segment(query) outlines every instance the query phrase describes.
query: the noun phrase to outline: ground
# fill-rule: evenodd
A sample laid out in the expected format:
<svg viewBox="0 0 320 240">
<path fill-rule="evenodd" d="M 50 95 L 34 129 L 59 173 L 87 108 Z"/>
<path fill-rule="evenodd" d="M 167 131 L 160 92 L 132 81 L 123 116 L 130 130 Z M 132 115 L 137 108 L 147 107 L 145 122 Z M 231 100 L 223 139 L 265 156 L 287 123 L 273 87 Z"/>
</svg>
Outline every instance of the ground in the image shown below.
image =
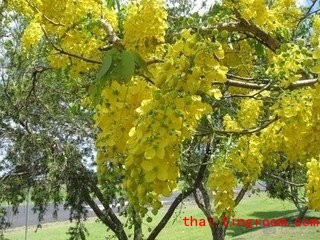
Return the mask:
<svg viewBox="0 0 320 240">
<path fill-rule="evenodd" d="M 287 227 L 272 227 L 254 226 L 250 228 L 239 226 L 230 227 L 227 232 L 227 239 L 243 240 L 248 239 L 270 240 L 274 239 L 299 240 L 315 240 L 320 239 L 320 227 L 316 226 L 296 226 L 292 223 L 298 214 L 293 204 L 288 202 L 275 199 L 271 199 L 267 197 L 266 193 L 260 193 L 250 196 L 246 196 L 237 208 L 236 213 L 235 220 L 240 218 L 245 219 L 268 219 L 270 222 L 273 218 L 277 219 L 282 218 L 287 218 Z M 161 233 L 157 239 L 162 240 L 172 240 L 181 239 L 185 240 L 204 239 L 210 239 L 210 231 L 208 227 L 185 226 L 183 219 L 185 217 L 189 218 L 190 216 L 199 220 L 205 217 L 192 202 L 188 202 L 177 210 L 174 216 L 165 229 Z M 62 240 L 67 239 L 66 231 L 72 224 L 68 222 L 61 222 L 53 224 L 46 224 L 35 232 L 35 227 L 31 227 L 28 232 L 29 238 L 33 240 Z M 112 236 L 105 229 L 104 225 L 96 221 L 96 218 L 90 218 L 85 224 L 89 231 L 89 240 L 104 239 L 104 236 Z M 24 228 L 18 228 L 5 232 L 5 237 L 10 240 L 19 240 L 24 239 Z M 307 220 L 314 219 L 318 220 L 320 217 L 320 212 L 309 211 L 305 217 Z M 153 222 L 148 225 L 152 228 L 159 220 L 164 211 L 162 211 L 158 216 L 154 217 Z M 146 222 L 144 225 L 147 232 L 148 226 Z M 296 221 L 297 225 L 302 221 Z"/>
</svg>

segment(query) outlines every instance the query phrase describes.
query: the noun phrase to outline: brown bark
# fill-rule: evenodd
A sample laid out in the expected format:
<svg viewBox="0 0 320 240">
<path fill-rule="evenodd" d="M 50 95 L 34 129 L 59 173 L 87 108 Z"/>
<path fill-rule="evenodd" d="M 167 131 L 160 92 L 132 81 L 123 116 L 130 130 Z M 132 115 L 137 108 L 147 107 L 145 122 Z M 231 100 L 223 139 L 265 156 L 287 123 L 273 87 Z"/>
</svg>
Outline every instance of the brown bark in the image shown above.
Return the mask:
<svg viewBox="0 0 320 240">
<path fill-rule="evenodd" d="M 143 239 L 142 228 L 142 222 L 141 218 L 138 213 L 134 213 L 133 215 L 134 231 L 134 240 L 141 240 Z"/>
</svg>

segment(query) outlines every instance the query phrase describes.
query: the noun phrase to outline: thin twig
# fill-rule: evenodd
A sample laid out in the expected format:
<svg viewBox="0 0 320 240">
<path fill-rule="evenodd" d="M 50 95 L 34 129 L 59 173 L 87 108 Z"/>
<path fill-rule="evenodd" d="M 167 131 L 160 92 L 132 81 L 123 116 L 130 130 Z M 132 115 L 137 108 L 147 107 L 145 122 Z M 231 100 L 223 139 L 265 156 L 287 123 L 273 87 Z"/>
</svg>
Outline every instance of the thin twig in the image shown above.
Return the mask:
<svg viewBox="0 0 320 240">
<path fill-rule="evenodd" d="M 312 0 L 312 4 L 308 7 L 308 9 L 303 17 L 300 18 L 296 26 L 296 29 L 298 29 L 299 25 L 306 19 L 310 16 L 318 12 L 320 9 L 314 10 L 316 11 L 311 12 L 317 1 L 317 0 L 313 1 Z"/>
<path fill-rule="evenodd" d="M 317 78 L 305 79 L 299 80 L 290 84 L 289 86 L 285 87 L 281 87 L 277 85 L 271 85 L 266 88 L 265 87 L 269 84 L 250 82 L 239 80 L 231 79 L 227 79 L 227 81 L 223 83 L 215 81 L 212 82 L 213 85 L 223 85 L 223 84 L 234 87 L 238 87 L 246 89 L 254 89 L 259 90 L 263 88 L 265 88 L 264 91 L 268 89 L 273 90 L 293 90 L 302 87 L 312 86 L 319 81 L 318 80 Z"/>
<path fill-rule="evenodd" d="M 272 174 L 267 172 L 265 172 L 265 174 L 272 177 L 282 181 L 290 185 L 298 187 L 302 187 L 306 185 L 304 184 L 300 184 L 296 183 L 286 180 L 281 177 L 277 175 Z"/>
<path fill-rule="evenodd" d="M 36 11 L 37 12 L 41 14 L 44 18 L 52 24 L 58 26 L 64 26 L 66 25 L 60 22 L 57 22 L 51 19 L 39 10 L 36 6 L 31 4 L 28 0 L 26 0 L 26 1 L 30 7 L 35 9 Z"/>
<path fill-rule="evenodd" d="M 205 136 L 212 135 L 213 133 L 225 135 L 244 135 L 256 133 L 261 131 L 267 127 L 271 124 L 279 119 L 278 115 L 277 117 L 274 118 L 270 120 L 255 128 L 247 129 L 240 129 L 237 131 L 228 131 L 224 130 L 212 129 L 208 130 L 208 132 L 200 132 L 195 135 L 198 136 Z"/>
<path fill-rule="evenodd" d="M 32 72 L 32 76 L 31 78 L 32 84 L 27 96 L 26 97 L 25 102 L 25 106 L 27 107 L 29 100 L 32 94 L 33 93 L 35 92 L 36 84 L 36 83 L 38 79 L 38 75 L 44 72 L 45 71 L 50 69 L 51 68 L 40 66 L 37 67 L 36 66 Z"/>
<path fill-rule="evenodd" d="M 50 44 L 55 50 L 64 55 L 65 55 L 76 58 L 82 60 L 86 62 L 97 64 L 102 64 L 102 62 L 100 61 L 88 58 L 72 53 L 66 51 L 59 46 L 58 46 L 51 41 L 45 29 L 42 26 L 42 30 L 46 38 Z"/>
<path fill-rule="evenodd" d="M 222 98 L 228 98 L 243 97 L 254 98 L 261 93 L 269 88 L 270 88 L 271 84 L 271 82 L 268 83 L 262 88 L 258 91 L 252 94 L 238 94 L 225 96 Z"/>
<path fill-rule="evenodd" d="M 164 61 L 165 60 L 154 58 L 156 59 L 151 59 L 146 62 L 148 66 L 149 65 L 157 63 L 163 63 Z"/>
<path fill-rule="evenodd" d="M 229 78 L 234 78 L 240 80 L 251 81 L 256 80 L 254 78 L 250 77 L 244 77 L 232 74 L 227 73 L 226 76 Z"/>
</svg>

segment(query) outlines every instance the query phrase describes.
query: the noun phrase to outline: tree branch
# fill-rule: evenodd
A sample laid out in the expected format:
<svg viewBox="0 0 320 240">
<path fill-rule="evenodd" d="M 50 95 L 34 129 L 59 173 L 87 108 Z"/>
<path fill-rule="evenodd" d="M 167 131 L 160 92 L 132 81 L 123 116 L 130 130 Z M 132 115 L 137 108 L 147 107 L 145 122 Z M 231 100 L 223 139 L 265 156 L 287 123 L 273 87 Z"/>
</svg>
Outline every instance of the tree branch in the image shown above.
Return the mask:
<svg viewBox="0 0 320 240">
<path fill-rule="evenodd" d="M 243 198 L 245 194 L 247 191 L 247 187 L 242 187 L 240 191 L 236 197 L 235 200 L 235 206 L 237 206 Z"/>
<path fill-rule="evenodd" d="M 211 213 L 205 205 L 205 202 L 203 205 L 200 200 L 200 199 L 196 190 L 193 193 L 193 195 L 195 199 L 195 201 L 197 205 L 200 209 L 205 215 L 207 219 L 210 219 L 211 217 Z"/>
<path fill-rule="evenodd" d="M 108 23 L 105 19 L 101 19 L 100 22 L 103 28 L 106 32 L 108 36 L 108 41 L 110 44 L 114 44 L 120 42 L 121 40 L 116 34 L 114 31 L 114 30 L 110 23 Z"/>
<path fill-rule="evenodd" d="M 34 94 L 36 90 L 36 83 L 38 79 L 39 74 L 43 73 L 43 72 L 48 70 L 51 68 L 40 66 L 38 66 L 33 69 L 31 77 L 32 84 L 30 89 L 26 97 L 25 102 L 25 107 L 27 107 L 29 100 L 33 92 Z"/>
<path fill-rule="evenodd" d="M 239 129 L 238 131 L 229 131 L 214 129 L 208 129 L 208 132 L 200 132 L 195 136 L 204 136 L 211 135 L 214 133 L 225 135 L 242 135 L 251 134 L 259 132 L 270 125 L 271 124 L 279 119 L 280 118 L 276 116 L 276 117 L 266 122 L 255 128 L 247 129 L 242 129 L 244 130 Z"/>
<path fill-rule="evenodd" d="M 117 235 L 118 239 L 124 240 L 127 239 L 127 238 L 120 234 L 119 229 L 116 223 L 115 223 L 102 212 L 98 206 L 93 200 L 90 195 L 87 191 L 84 191 L 83 194 L 84 194 L 84 198 L 86 202 L 92 209 L 99 219 L 107 226 Z"/>
<path fill-rule="evenodd" d="M 319 81 L 317 80 L 319 79 L 315 78 L 313 79 L 308 79 L 300 80 L 296 82 L 291 83 L 286 89 L 292 90 L 295 89 L 302 87 L 308 86 L 312 86 Z"/>
<path fill-rule="evenodd" d="M 279 86 L 275 85 L 271 85 L 268 83 L 257 83 L 253 82 L 243 81 L 239 79 L 227 79 L 226 83 L 216 82 L 211 83 L 214 85 L 222 85 L 224 84 L 228 86 L 237 87 L 248 89 L 258 90 L 262 89 L 267 90 L 281 90 L 279 89 L 288 90 L 293 90 L 302 87 L 312 86 L 319 81 L 316 77 L 312 79 L 304 79 L 291 83 L 288 87 L 282 88 Z"/>
<path fill-rule="evenodd" d="M 242 97 L 254 98 L 261 93 L 266 90 L 271 86 L 271 81 L 268 83 L 262 88 L 256 92 L 252 94 L 237 94 L 225 96 L 222 98 L 227 98 Z"/>
<path fill-rule="evenodd" d="M 89 63 L 100 64 L 102 64 L 102 62 L 97 60 L 92 59 L 84 57 L 83 56 L 68 52 L 63 49 L 59 46 L 58 46 L 50 40 L 50 39 L 45 29 L 42 26 L 42 30 L 46 38 L 50 44 L 55 50 L 64 55 L 65 55 L 79 59 Z"/>
<path fill-rule="evenodd" d="M 199 189 L 203 197 L 204 204 L 207 209 L 211 209 L 210 199 L 209 195 L 202 182 L 201 183 L 199 186 Z"/>
<path fill-rule="evenodd" d="M 210 202 L 210 198 L 207 191 L 204 187 L 202 183 L 201 183 L 198 188 L 202 196 L 203 202 L 203 204 L 201 203 L 196 190 L 193 193 L 196 202 L 198 206 L 202 211 L 204 213 L 208 220 L 212 217 L 211 206 Z"/>
<path fill-rule="evenodd" d="M 97 197 L 100 201 L 104 208 L 107 214 L 110 218 L 116 225 L 118 229 L 118 232 L 121 228 L 123 231 L 123 225 L 121 222 L 110 207 L 108 202 L 106 202 L 104 197 L 100 190 L 95 183 L 92 183 L 90 187 L 93 192 Z"/>
<path fill-rule="evenodd" d="M 51 19 L 39 10 L 36 6 L 32 4 L 27 0 L 26 1 L 31 8 L 34 8 L 34 10 L 42 15 L 47 21 L 56 26 L 66 26 L 60 22 L 57 22 Z"/>
<path fill-rule="evenodd" d="M 227 79 L 227 81 L 223 83 L 219 82 L 215 82 L 215 81 L 211 84 L 216 85 L 222 85 L 224 84 L 228 86 L 234 87 L 238 87 L 247 89 L 260 90 L 260 89 L 265 87 L 266 84 L 260 83 L 250 82 L 239 80 L 231 79 Z M 271 86 L 270 87 L 271 89 Z"/>
<path fill-rule="evenodd" d="M 87 182 L 88 189 L 84 190 L 84 198 L 87 203 L 93 210 L 99 219 L 115 233 L 119 240 L 127 240 L 128 238 L 124 230 L 123 224 L 121 222 L 110 207 L 109 204 L 105 199 L 102 193 L 98 187 L 94 176 L 89 172 L 88 172 L 86 168 L 81 164 L 81 167 L 83 171 L 84 171 L 86 175 L 85 179 L 88 183 Z M 89 189 L 100 201 L 104 208 L 105 213 L 100 210 L 100 209 L 92 198 L 89 193 Z"/>
<path fill-rule="evenodd" d="M 147 61 L 146 62 L 147 65 L 151 65 L 157 63 L 163 63 L 164 61 L 164 60 L 156 58 L 155 59 L 151 59 Z"/>
<path fill-rule="evenodd" d="M 300 18 L 296 26 L 296 29 L 298 29 L 300 24 L 306 19 L 312 15 L 318 12 L 319 10 L 320 12 L 320 9 L 318 9 L 314 11 L 312 11 L 312 10 L 315 5 L 317 1 L 318 0 L 313 0 L 311 4 L 308 8 L 308 9 L 304 15 L 304 16 Z"/>
<path fill-rule="evenodd" d="M 269 176 L 279 180 L 290 185 L 298 187 L 302 187 L 306 185 L 304 184 L 300 184 L 296 183 L 286 180 L 279 176 L 266 172 L 264 173 Z"/>
<path fill-rule="evenodd" d="M 237 31 L 245 33 L 249 32 L 254 38 L 262 44 L 266 46 L 271 50 L 274 52 L 279 48 L 280 44 L 278 40 L 257 26 L 243 18 L 240 13 L 237 9 L 234 9 L 233 11 L 235 15 L 240 22 L 237 25 Z"/>
</svg>

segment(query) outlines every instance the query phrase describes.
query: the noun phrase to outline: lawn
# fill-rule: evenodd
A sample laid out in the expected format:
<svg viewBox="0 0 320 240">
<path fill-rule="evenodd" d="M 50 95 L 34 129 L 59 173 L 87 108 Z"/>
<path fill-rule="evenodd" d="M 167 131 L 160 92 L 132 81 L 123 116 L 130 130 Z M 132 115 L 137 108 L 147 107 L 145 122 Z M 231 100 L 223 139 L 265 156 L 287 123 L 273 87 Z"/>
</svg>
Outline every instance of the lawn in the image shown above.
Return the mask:
<svg viewBox="0 0 320 240">
<path fill-rule="evenodd" d="M 295 227 L 291 222 L 295 219 L 297 212 L 293 204 L 283 201 L 268 198 L 264 192 L 258 195 L 254 195 L 250 197 L 245 197 L 236 210 L 236 215 L 234 219 L 242 218 L 243 219 L 257 219 L 288 218 L 288 227 L 264 227 L 260 225 L 249 228 L 237 226 L 230 227 L 227 232 L 227 239 L 235 239 L 239 240 L 250 239 L 257 239 L 261 240 L 266 239 L 296 239 L 300 240 L 307 239 L 320 239 L 320 227 L 310 226 Z M 202 239 L 210 239 L 210 231 L 208 227 L 185 226 L 183 219 L 185 217 L 189 218 L 191 216 L 196 219 L 204 218 L 203 214 L 198 210 L 196 206 L 191 203 L 187 203 L 177 210 L 173 218 L 161 233 L 157 239 L 162 240 L 172 240 L 181 239 L 185 240 Z M 59 223 L 42 225 L 44 226 L 35 233 L 35 228 L 30 228 L 28 235 L 31 240 L 60 240 L 67 239 L 67 228 L 73 225 L 68 222 L 61 222 Z M 94 219 L 89 219 L 85 224 L 89 232 L 89 240 L 105 239 L 105 235 L 111 237 L 112 235 L 106 231 L 105 226 Z M 24 229 L 20 228 L 5 232 L 5 237 L 10 240 L 19 240 L 24 239 Z M 144 223 L 144 229 L 152 228 L 164 213 L 162 210 L 159 215 L 154 218 L 152 223 Z M 305 218 L 319 218 L 320 214 L 309 210 Z"/>
</svg>

